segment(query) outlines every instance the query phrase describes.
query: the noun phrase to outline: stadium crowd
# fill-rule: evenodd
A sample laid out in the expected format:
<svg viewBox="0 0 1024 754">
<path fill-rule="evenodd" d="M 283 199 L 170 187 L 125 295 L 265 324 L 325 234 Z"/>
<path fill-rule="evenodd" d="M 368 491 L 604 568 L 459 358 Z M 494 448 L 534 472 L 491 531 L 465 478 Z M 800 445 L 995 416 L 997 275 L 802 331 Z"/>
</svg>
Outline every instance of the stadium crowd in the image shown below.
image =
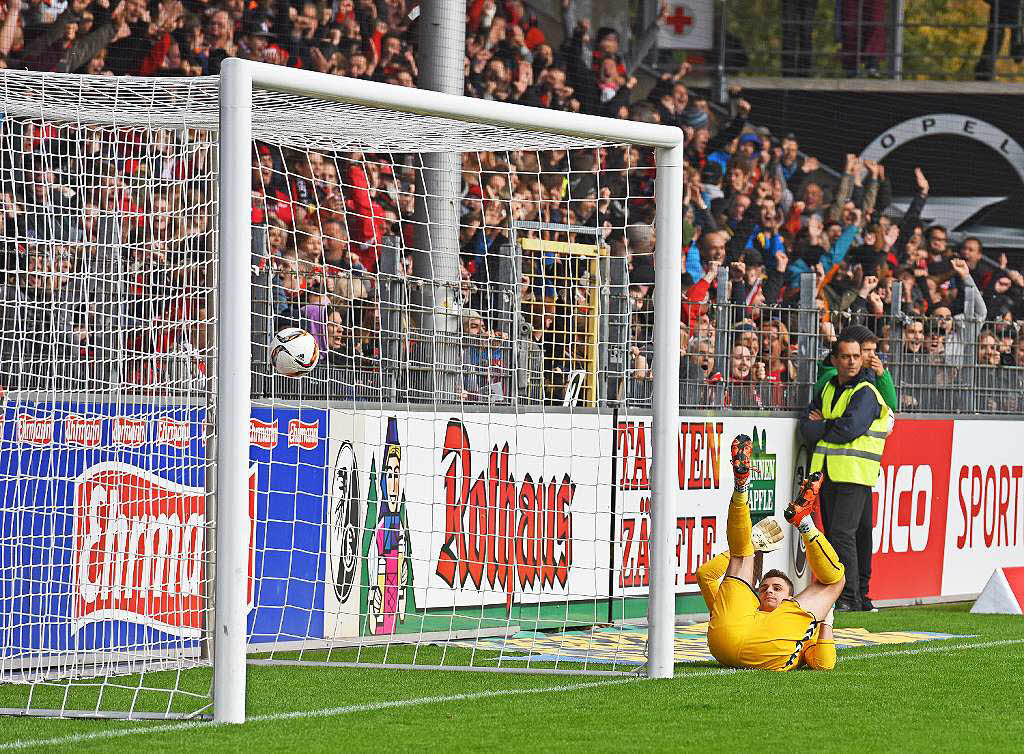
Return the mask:
<svg viewBox="0 0 1024 754">
<path fill-rule="evenodd" d="M 816 361 L 846 323 L 866 325 L 878 338 L 878 369 L 892 371 L 904 410 L 1019 411 L 1024 363 L 1024 277 L 1005 263 L 988 264 L 977 238 L 952 245 L 948 229 L 920 222 L 930 186 L 919 170 L 910 209 L 900 214 L 891 204 L 895 190 L 882 165 L 850 155 L 838 174 L 801 152 L 797 133 L 774 134 L 752 125 L 750 105 L 734 90 L 727 117 L 687 88 L 685 63 L 642 96 L 616 30 L 577 19 L 572 0 L 563 0 L 564 35 L 550 41 L 520 0 L 470 0 L 467 15 L 465 89 L 468 96 L 678 126 L 687 138 L 680 397 L 685 404 L 743 407 L 797 406 L 799 340 L 808 338 Z M 2 127 L 21 147 L 4 150 L 3 205 L 7 270 L 5 331 L 46 333 L 29 343 L 6 344 L 5 363 L 74 364 L 80 378 L 116 350 L 110 333 L 127 331 L 129 358 L 117 368 L 121 382 L 197 384 L 204 372 L 207 243 L 213 229 L 208 196 L 211 174 L 209 148 L 182 149 L 182 135 L 161 132 L 147 143 L 111 129 L 82 130 L 7 119 Z M 515 282 L 496 270 L 518 221 L 597 227 L 614 258 L 627 260 L 629 312 L 619 397 L 642 402 L 649 394 L 653 357 L 654 171 L 652 152 L 628 146 L 601 149 L 464 153 L 460 231 L 462 398 L 471 401 L 519 399 L 562 403 L 573 374 L 592 369 L 596 282 L 592 266 L 564 251 L 522 251 Z M 417 83 L 415 3 L 410 0 L 154 0 L 6 0 L 0 25 L 0 66 L 40 71 L 187 77 L 217 73 L 222 59 L 232 56 L 411 87 Z M 297 151 L 259 142 L 253 152 L 253 224 L 266 232 L 264 247 L 254 260 L 274 328 L 300 323 L 317 337 L 325 353 L 320 370 L 343 370 L 353 386 L 379 375 L 384 341 L 379 262 L 383 239 L 394 235 L 415 248 L 419 164 L 413 155 Z M 414 306 L 407 306 L 398 319 L 401 359 L 415 365 L 426 340 Z M 814 276 L 814 331 L 800 331 L 801 280 Z M 501 283 L 515 288 L 515 312 L 497 312 L 490 294 Z M 76 281 L 76 271 L 116 269 L 131 279 L 100 275 L 88 287 Z M 415 290 L 413 253 L 406 252 L 395 273 Z M 521 232 L 549 240 L 586 241 L 572 232 Z M 957 403 L 960 385 L 974 388 L 981 404 Z M 24 377 L 8 372 L 3 387 L 24 385 Z M 82 175 L 102 190 L 82 190 Z"/>
</svg>

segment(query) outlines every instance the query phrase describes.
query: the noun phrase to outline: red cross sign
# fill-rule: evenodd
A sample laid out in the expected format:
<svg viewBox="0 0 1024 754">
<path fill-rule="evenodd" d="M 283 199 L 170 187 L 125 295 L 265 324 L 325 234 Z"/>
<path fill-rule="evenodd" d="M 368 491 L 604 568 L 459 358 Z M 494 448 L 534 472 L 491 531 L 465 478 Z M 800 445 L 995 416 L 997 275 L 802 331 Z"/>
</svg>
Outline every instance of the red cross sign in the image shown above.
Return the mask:
<svg viewBox="0 0 1024 754">
<path fill-rule="evenodd" d="M 693 24 L 693 18 L 687 14 L 687 8 L 684 6 L 672 6 L 672 14 L 666 18 L 666 22 L 671 26 L 676 34 L 681 35 Z"/>
<path fill-rule="evenodd" d="M 713 47 L 713 25 L 714 13 L 713 0 L 669 0 L 669 4 L 659 22 L 658 46 L 663 49 L 708 50 Z"/>
</svg>

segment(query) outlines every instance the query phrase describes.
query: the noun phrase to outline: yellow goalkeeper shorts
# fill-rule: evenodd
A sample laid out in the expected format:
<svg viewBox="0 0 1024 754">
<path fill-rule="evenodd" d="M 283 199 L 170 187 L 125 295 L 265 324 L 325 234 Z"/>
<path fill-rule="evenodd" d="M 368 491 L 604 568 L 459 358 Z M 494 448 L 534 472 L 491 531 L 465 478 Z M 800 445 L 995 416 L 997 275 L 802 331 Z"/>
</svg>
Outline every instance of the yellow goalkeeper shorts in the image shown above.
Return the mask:
<svg viewBox="0 0 1024 754">
<path fill-rule="evenodd" d="M 726 576 L 721 583 L 712 609 L 708 632 L 708 646 L 713 656 L 723 665 L 740 668 L 756 668 L 781 671 L 795 669 L 800 663 L 804 647 L 811 638 L 816 624 L 814 616 L 802 608 L 795 599 L 785 599 L 775 611 L 767 612 L 759 611 L 759 598 L 751 586 L 739 578 Z"/>
</svg>

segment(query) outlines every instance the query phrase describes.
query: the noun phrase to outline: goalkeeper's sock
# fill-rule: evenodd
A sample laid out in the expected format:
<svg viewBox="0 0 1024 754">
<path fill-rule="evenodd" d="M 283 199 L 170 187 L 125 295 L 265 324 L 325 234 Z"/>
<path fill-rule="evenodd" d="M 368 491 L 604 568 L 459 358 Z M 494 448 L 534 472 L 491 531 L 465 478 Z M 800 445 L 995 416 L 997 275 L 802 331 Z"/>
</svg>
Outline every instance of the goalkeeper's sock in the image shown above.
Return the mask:
<svg viewBox="0 0 1024 754">
<path fill-rule="evenodd" d="M 753 544 L 751 538 L 752 526 L 749 508 L 747 504 L 747 492 L 733 492 L 728 510 L 727 525 L 727 537 L 730 553 L 736 557 L 743 557 L 752 556 L 754 552 Z"/>
<path fill-rule="evenodd" d="M 843 577 L 845 570 L 834 549 L 826 538 L 814 525 L 809 515 L 800 522 L 799 527 L 812 573 L 819 582 L 825 584 L 835 584 Z"/>
<path fill-rule="evenodd" d="M 810 516 L 806 516 L 798 523 L 797 528 L 806 544 L 807 540 L 820 533 L 813 520 Z"/>
</svg>

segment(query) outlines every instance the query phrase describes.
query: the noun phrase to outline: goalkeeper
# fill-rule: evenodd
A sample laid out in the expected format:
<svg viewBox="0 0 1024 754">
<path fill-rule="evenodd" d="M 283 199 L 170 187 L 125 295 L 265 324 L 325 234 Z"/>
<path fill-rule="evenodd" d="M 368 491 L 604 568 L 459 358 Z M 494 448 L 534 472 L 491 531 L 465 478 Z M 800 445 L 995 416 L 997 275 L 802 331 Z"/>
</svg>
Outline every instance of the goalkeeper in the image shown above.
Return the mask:
<svg viewBox="0 0 1024 754">
<path fill-rule="evenodd" d="M 697 571 L 699 585 L 710 612 L 708 643 L 712 655 L 725 666 L 786 671 L 805 665 L 813 669 L 831 670 L 836 664 L 836 652 L 832 632 L 832 608 L 845 584 L 844 569 L 831 545 L 816 528 L 811 515 L 817 507 L 822 478 L 820 473 L 811 474 L 802 484 L 796 500 L 788 506 L 784 514 L 787 520 L 799 530 L 806 547 L 809 563 L 816 582 L 794 597 L 792 581 L 781 571 L 771 570 L 764 574 L 756 591 L 752 585 L 755 541 L 759 550 L 770 551 L 781 546 L 782 532 L 775 519 L 767 519 L 752 529 L 747 499 L 752 441 L 747 435 L 739 435 L 733 441 L 731 450 L 735 484 L 728 511 L 727 532 L 729 550 L 704 563 Z"/>
</svg>

